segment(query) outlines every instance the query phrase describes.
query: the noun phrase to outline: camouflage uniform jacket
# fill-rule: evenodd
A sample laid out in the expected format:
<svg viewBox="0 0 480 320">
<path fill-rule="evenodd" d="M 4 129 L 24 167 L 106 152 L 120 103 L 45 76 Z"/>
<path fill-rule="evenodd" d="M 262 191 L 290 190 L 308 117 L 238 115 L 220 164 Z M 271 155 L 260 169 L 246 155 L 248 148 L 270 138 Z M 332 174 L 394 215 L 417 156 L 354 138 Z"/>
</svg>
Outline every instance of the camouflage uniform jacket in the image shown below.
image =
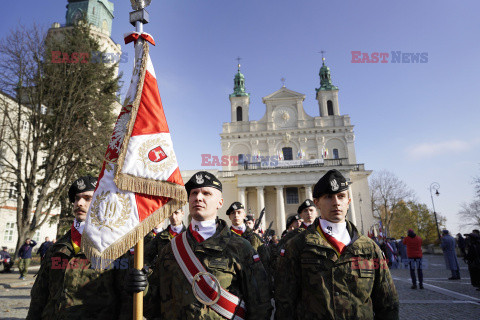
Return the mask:
<svg viewBox="0 0 480 320">
<path fill-rule="evenodd" d="M 399 305 L 398 296 L 384 257 L 380 249 L 371 239 L 359 234 L 354 225 L 347 221 L 347 228 L 352 240 L 339 257 L 332 247 L 316 230 L 319 223 L 318 217 L 314 223 L 303 232 L 287 243 L 284 256 L 280 257 L 275 282 L 275 299 L 277 308 L 275 319 L 379 319 L 386 320 L 399 318 Z"/>
<path fill-rule="evenodd" d="M 272 308 L 270 300 L 271 296 L 268 287 L 267 275 L 261 262 L 255 262 L 253 256 L 257 253 L 246 240 L 234 235 L 229 229 L 225 221 L 219 219 L 217 223 L 217 231 L 213 236 L 200 243 L 195 240 L 187 228 L 187 236 L 188 242 L 196 256 L 208 272 L 212 273 L 219 281 L 221 286 L 244 301 L 247 309 L 246 319 L 253 320 L 260 319 L 265 320 L 270 318 Z M 148 319 L 208 320 L 225 319 L 213 310 L 199 302 L 192 293 L 192 287 L 186 278 L 175 259 L 170 242 L 163 249 L 156 262 L 154 272 L 149 278 L 150 286 L 146 298 L 146 303 L 150 312 L 146 315 Z"/>
<path fill-rule="evenodd" d="M 267 273 L 270 273 L 270 253 L 264 243 L 261 237 L 257 234 L 250 228 L 246 226 L 246 229 L 242 235 L 241 237 L 247 240 L 258 253 L 260 257 L 262 263 Z M 236 233 L 232 232 L 234 235 L 238 235 Z"/>
<path fill-rule="evenodd" d="M 275 246 L 270 246 L 270 264 L 272 272 L 273 273 L 274 273 L 277 267 L 278 262 L 280 255 L 282 249 L 284 249 L 288 241 L 305 230 L 305 229 L 301 227 L 297 228 L 287 232 L 280 240 Z"/>
<path fill-rule="evenodd" d="M 90 268 L 90 262 L 82 252 L 75 254 L 71 241 L 70 231 L 48 249 L 31 291 L 31 301 L 27 319 L 31 320 L 36 319 L 66 319 L 70 320 L 81 319 L 130 319 L 132 314 L 132 298 L 125 293 L 123 289 L 125 275 L 129 266 L 129 261 L 125 256 L 115 262 L 115 267 L 100 273 Z"/>
<path fill-rule="evenodd" d="M 151 232 L 145 236 L 144 245 L 145 245 L 144 254 L 144 260 L 146 265 L 151 266 L 153 265 L 158 255 L 162 250 L 164 246 L 168 244 L 171 240 L 169 232 L 170 228 L 170 224 L 169 227 L 159 233 L 155 235 Z M 182 229 L 180 233 L 187 231 L 185 227 L 182 223 Z"/>
</svg>

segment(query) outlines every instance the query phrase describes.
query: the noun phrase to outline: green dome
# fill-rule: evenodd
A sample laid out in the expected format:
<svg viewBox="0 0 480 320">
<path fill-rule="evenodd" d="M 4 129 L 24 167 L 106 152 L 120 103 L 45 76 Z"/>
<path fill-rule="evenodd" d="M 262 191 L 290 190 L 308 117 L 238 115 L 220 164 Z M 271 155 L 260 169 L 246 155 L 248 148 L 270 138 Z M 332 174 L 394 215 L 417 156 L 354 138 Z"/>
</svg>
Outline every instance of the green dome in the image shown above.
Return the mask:
<svg viewBox="0 0 480 320">
<path fill-rule="evenodd" d="M 322 67 L 321 67 L 319 72 L 320 80 L 320 84 L 321 84 L 320 88 L 317 88 L 316 91 L 323 90 L 338 90 L 338 87 L 337 87 L 332 84 L 330 70 L 325 64 L 325 58 L 322 58 Z"/>
<path fill-rule="evenodd" d="M 249 96 L 249 93 L 246 93 L 245 88 L 245 79 L 244 75 L 240 72 L 240 64 L 238 64 L 238 71 L 234 78 L 234 92 L 231 94 L 230 95 L 231 97 L 238 96 Z"/>
</svg>

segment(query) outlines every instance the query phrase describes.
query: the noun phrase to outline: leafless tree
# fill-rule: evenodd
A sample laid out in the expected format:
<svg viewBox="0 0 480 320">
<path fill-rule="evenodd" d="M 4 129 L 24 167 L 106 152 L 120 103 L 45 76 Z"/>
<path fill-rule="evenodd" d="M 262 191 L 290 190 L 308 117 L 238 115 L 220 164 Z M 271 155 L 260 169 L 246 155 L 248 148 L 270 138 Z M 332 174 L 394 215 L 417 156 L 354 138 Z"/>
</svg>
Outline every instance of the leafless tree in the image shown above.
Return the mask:
<svg viewBox="0 0 480 320">
<path fill-rule="evenodd" d="M 464 203 L 460 212 L 458 213 L 461 219 L 464 223 L 462 226 L 467 226 L 480 227 L 480 200 L 478 199 L 475 200 L 468 204 Z"/>
<path fill-rule="evenodd" d="M 49 35 L 36 25 L 30 28 L 19 27 L 0 41 L 0 119 L 1 179 L 4 201 L 8 198 L 15 200 L 18 233 L 17 250 L 26 238 L 30 237 L 43 225 L 48 222 L 51 215 L 59 206 L 60 198 L 65 196 L 70 183 L 81 173 L 96 173 L 101 163 L 113 122 L 112 106 L 116 99 L 118 84 L 113 65 L 85 63 L 71 63 L 64 61 L 60 63 L 52 63 L 52 51 L 60 51 L 70 57 L 75 52 L 90 52 L 99 50 L 98 44 L 90 35 L 89 27 L 85 24 L 80 24 L 65 31 L 61 37 Z"/>
<path fill-rule="evenodd" d="M 374 217 L 380 220 L 384 228 L 385 235 L 389 235 L 390 227 L 393 219 L 396 215 L 398 210 L 402 203 L 414 198 L 414 192 L 408 188 L 406 184 L 389 171 L 383 170 L 382 171 L 374 172 L 370 178 L 370 188 L 373 213 Z"/>
</svg>

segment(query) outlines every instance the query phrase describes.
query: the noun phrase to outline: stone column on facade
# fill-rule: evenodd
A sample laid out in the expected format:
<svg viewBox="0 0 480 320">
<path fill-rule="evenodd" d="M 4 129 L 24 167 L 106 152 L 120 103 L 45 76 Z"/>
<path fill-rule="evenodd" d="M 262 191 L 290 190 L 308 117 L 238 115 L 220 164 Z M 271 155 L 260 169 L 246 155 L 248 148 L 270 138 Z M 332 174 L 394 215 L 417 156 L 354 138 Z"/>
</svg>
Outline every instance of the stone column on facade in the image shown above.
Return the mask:
<svg viewBox="0 0 480 320">
<path fill-rule="evenodd" d="M 246 198 L 246 188 L 244 187 L 239 187 L 238 190 L 238 201 L 243 204 L 245 208 L 249 208 L 247 207 Z"/>
<path fill-rule="evenodd" d="M 310 185 L 304 185 L 305 189 L 306 200 L 307 199 L 313 200 L 312 190 L 312 186 Z"/>
<path fill-rule="evenodd" d="M 351 187 L 352 186 L 348 186 L 348 188 L 349 196 L 350 196 L 352 200 L 350 204 L 351 221 L 354 225 L 358 227 L 357 223 L 356 218 L 355 208 L 353 198 L 353 193 Z"/>
<path fill-rule="evenodd" d="M 256 187 L 257 191 L 257 218 L 258 218 L 260 214 L 262 209 L 265 207 L 264 192 L 264 187 L 262 186 L 258 186 Z M 265 223 L 266 225 L 266 213 L 265 213 L 260 223 L 261 229 L 265 230 L 266 226 Z"/>
<path fill-rule="evenodd" d="M 286 229 L 286 220 L 284 202 L 283 190 L 283 186 L 276 186 L 276 208 L 277 212 L 276 215 L 277 223 L 276 221 L 277 229 L 277 235 L 280 236 L 282 232 Z"/>
</svg>

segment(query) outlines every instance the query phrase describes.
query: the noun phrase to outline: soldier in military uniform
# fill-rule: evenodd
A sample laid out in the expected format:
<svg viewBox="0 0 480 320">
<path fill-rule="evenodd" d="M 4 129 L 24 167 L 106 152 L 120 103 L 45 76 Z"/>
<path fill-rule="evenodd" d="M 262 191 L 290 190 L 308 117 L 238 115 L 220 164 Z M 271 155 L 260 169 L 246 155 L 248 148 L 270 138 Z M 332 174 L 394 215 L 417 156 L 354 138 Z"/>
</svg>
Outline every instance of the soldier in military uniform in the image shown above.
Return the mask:
<svg viewBox="0 0 480 320">
<path fill-rule="evenodd" d="M 269 252 L 263 241 L 261 237 L 253 231 L 250 227 L 246 226 L 246 218 L 247 216 L 243 204 L 239 202 L 233 202 L 227 210 L 226 213 L 230 220 L 232 224 L 230 228 L 231 232 L 247 240 L 252 246 L 259 254 L 262 263 L 268 274 L 270 270 L 270 257 Z"/>
<path fill-rule="evenodd" d="M 154 261 L 165 245 L 169 243 L 171 239 L 172 239 L 179 234 L 187 230 L 186 229 L 183 223 L 184 212 L 182 209 L 178 209 L 170 215 L 169 219 L 171 224 L 164 230 L 154 235 L 150 241 L 145 243 L 145 248 L 144 252 L 145 258 L 145 264 L 151 266 Z M 151 232 L 152 234 L 155 230 Z"/>
<path fill-rule="evenodd" d="M 315 185 L 313 194 L 315 206 L 319 209 L 321 217 L 316 219 L 304 232 L 293 238 L 287 243 L 284 254 L 279 260 L 275 281 L 276 319 L 399 319 L 399 305 L 398 296 L 384 257 L 379 247 L 370 239 L 360 234 L 352 223 L 344 219 L 351 201 L 346 180 L 338 170 L 330 170 Z"/>
<path fill-rule="evenodd" d="M 91 263 L 80 250 L 81 238 L 88 209 L 90 205 L 97 180 L 89 175 L 80 178 L 73 183 L 68 192 L 69 198 L 73 204 L 75 219 L 69 231 L 48 249 L 31 291 L 31 301 L 27 319 L 67 319 L 71 320 L 78 319 L 131 319 L 132 300 L 123 289 L 123 280 L 129 266 L 127 259 L 120 259 L 108 266 L 110 269 L 101 273 L 91 268 Z"/>
<path fill-rule="evenodd" d="M 313 201 L 309 199 L 307 199 L 298 207 L 297 212 L 300 217 L 303 221 L 300 227 L 300 228 L 305 229 L 306 229 L 312 224 L 313 224 L 318 215 L 316 208 Z"/>
<path fill-rule="evenodd" d="M 270 253 L 270 266 L 272 274 L 276 273 L 275 272 L 279 257 L 283 253 L 282 249 L 284 249 L 286 242 L 299 233 L 305 229 L 299 229 L 303 221 L 297 213 L 288 217 L 286 221 L 286 230 L 283 231 L 281 238 L 276 245 L 269 245 Z"/>
<path fill-rule="evenodd" d="M 255 219 L 254 219 L 253 215 L 249 214 L 247 214 L 245 220 L 245 222 L 246 226 L 253 230 L 254 228 L 255 223 Z"/>
<path fill-rule="evenodd" d="M 146 314 L 147 318 L 194 320 L 237 319 L 269 319 L 271 312 L 270 294 L 266 272 L 256 252 L 247 240 L 233 234 L 225 221 L 217 218 L 217 212 L 223 205 L 221 182 L 213 175 L 204 171 L 194 174 L 185 186 L 189 197 L 189 208 L 192 219 L 187 231 L 176 237 L 164 247 L 157 260 L 153 273 L 148 279 L 149 285 L 146 301 L 150 313 Z M 126 285 L 130 291 L 142 291 L 145 287 L 145 275 L 140 271 L 131 270 Z M 224 290 L 220 296 L 206 284 L 216 280 Z M 225 295 L 232 295 L 229 300 L 234 300 L 233 304 L 225 305 Z M 202 275 L 196 271 L 202 269 L 214 276 Z M 216 283 L 213 288 L 218 289 Z M 195 288 L 193 293 L 192 282 Z M 223 313 L 222 308 L 228 312 Z M 212 303 L 211 307 L 206 305 Z"/>
</svg>

